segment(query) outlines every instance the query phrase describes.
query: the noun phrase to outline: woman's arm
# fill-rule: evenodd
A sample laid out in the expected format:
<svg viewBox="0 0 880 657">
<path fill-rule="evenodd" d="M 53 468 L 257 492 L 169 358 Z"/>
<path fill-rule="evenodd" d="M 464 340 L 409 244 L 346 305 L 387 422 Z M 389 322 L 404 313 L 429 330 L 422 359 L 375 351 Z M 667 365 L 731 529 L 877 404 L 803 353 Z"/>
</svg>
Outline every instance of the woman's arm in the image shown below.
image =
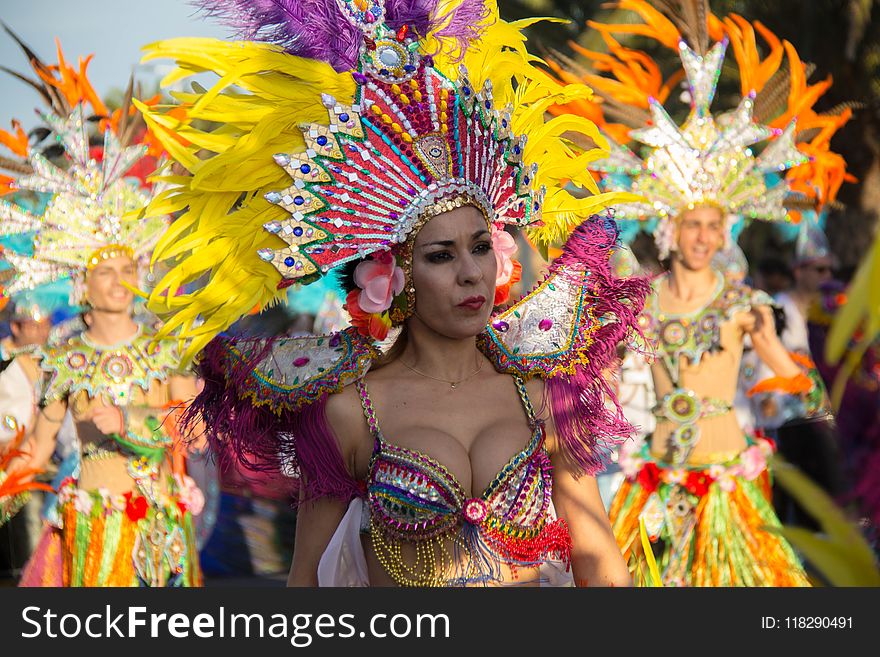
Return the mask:
<svg viewBox="0 0 880 657">
<path fill-rule="evenodd" d="M 342 500 L 330 498 L 322 498 L 308 502 L 301 502 L 297 510 L 296 527 L 293 558 L 287 582 L 288 587 L 318 587 L 318 566 L 321 558 L 344 515 L 348 505 Z"/>
<path fill-rule="evenodd" d="M 798 365 L 793 361 L 785 347 L 777 335 L 772 310 L 768 305 L 754 307 L 749 313 L 744 315 L 740 325 L 743 330 L 750 335 L 756 353 L 766 365 L 770 367 L 777 376 L 788 378 L 795 377 L 802 373 Z"/>
<path fill-rule="evenodd" d="M 288 586 L 304 586 L 313 587 L 318 585 L 318 566 L 321 558 L 348 508 L 348 500 L 326 497 L 318 499 L 300 502 L 297 513 L 294 553 L 288 579 Z M 330 395 L 326 404 L 327 423 L 339 447 L 347 469 L 354 479 L 365 477 L 372 447 L 372 440 L 361 410 L 359 398 L 353 386 L 348 386 L 339 393 Z"/>
<path fill-rule="evenodd" d="M 572 570 L 576 586 L 631 586 L 632 582 L 624 559 L 615 539 L 594 477 L 585 475 L 576 480 L 567 462 L 560 453 L 550 456 L 553 463 L 553 502 L 558 516 L 567 522 L 573 545 L 572 554 Z"/>
<path fill-rule="evenodd" d="M 552 500 L 558 517 L 566 520 L 572 540 L 572 570 L 576 586 L 631 586 L 632 583 L 626 563 L 614 537 L 595 477 L 585 475 L 576 478 L 573 466 L 559 450 L 552 415 L 548 412 L 543 412 L 547 438 L 546 443 L 553 467 L 553 485 Z M 542 381 L 533 379 L 526 385 L 531 399 L 543 399 L 544 385 Z"/>
</svg>

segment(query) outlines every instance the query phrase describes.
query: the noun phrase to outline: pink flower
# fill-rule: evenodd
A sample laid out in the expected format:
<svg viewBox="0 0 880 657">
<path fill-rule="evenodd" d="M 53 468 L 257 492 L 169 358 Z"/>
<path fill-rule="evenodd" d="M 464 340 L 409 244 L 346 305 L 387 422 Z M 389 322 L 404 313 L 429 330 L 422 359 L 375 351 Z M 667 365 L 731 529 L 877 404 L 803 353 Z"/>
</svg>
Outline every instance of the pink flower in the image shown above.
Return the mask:
<svg viewBox="0 0 880 657">
<path fill-rule="evenodd" d="M 77 492 L 76 485 L 76 480 L 70 477 L 66 477 L 59 486 L 58 495 L 58 503 L 63 505 L 72 499 Z"/>
<path fill-rule="evenodd" d="M 709 474 L 718 484 L 720 488 L 726 492 L 732 492 L 736 487 L 736 483 L 734 476 L 738 471 L 736 466 L 729 468 L 718 464 L 714 464 L 709 469 Z"/>
<path fill-rule="evenodd" d="M 682 485 L 687 476 L 687 471 L 681 468 L 674 468 L 663 471 L 663 482 Z"/>
<path fill-rule="evenodd" d="M 204 507 L 205 503 L 205 497 L 192 478 L 186 475 L 181 476 L 175 473 L 174 478 L 178 486 L 178 495 L 179 499 L 194 516 L 200 514 Z"/>
<path fill-rule="evenodd" d="M 708 470 L 709 476 L 715 479 L 719 478 L 725 471 L 725 466 L 718 464 L 712 464 Z"/>
<path fill-rule="evenodd" d="M 394 257 L 388 251 L 363 261 L 357 265 L 354 274 L 354 282 L 361 290 L 358 299 L 358 306 L 367 313 L 380 313 L 389 309 L 394 297 L 402 292 L 404 285 L 404 271 L 396 265 Z"/>
<path fill-rule="evenodd" d="M 745 450 L 740 455 L 740 461 L 743 477 L 748 480 L 753 480 L 759 476 L 766 467 L 766 457 L 761 447 L 757 445 L 753 445 Z"/>
<path fill-rule="evenodd" d="M 724 491 L 729 493 L 734 491 L 736 488 L 736 480 L 729 470 L 716 480 L 720 488 Z"/>
<path fill-rule="evenodd" d="M 492 246 L 495 256 L 497 265 L 496 286 L 504 285 L 509 282 L 514 271 L 514 262 L 512 257 L 517 250 L 517 246 L 513 237 L 502 228 L 497 227 L 493 225 L 491 235 Z"/>
<path fill-rule="evenodd" d="M 90 514 L 93 504 L 93 500 L 90 494 L 87 491 L 79 489 L 73 499 L 76 511 L 83 514 Z"/>
</svg>

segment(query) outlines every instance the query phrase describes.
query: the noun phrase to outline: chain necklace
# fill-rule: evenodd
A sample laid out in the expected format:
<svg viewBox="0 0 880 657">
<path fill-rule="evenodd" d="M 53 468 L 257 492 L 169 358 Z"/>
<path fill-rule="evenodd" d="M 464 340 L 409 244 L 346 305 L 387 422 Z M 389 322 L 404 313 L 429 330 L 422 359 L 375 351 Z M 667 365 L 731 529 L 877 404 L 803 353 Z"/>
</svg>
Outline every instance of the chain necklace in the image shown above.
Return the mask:
<svg viewBox="0 0 880 657">
<path fill-rule="evenodd" d="M 424 373 L 407 364 L 400 358 L 400 363 L 413 372 L 426 378 L 450 384 L 451 389 L 455 389 L 460 384 L 470 379 L 480 372 L 483 365 L 484 359 L 481 359 L 479 365 L 476 370 L 464 378 L 458 381 L 451 381 L 435 377 Z"/>
</svg>

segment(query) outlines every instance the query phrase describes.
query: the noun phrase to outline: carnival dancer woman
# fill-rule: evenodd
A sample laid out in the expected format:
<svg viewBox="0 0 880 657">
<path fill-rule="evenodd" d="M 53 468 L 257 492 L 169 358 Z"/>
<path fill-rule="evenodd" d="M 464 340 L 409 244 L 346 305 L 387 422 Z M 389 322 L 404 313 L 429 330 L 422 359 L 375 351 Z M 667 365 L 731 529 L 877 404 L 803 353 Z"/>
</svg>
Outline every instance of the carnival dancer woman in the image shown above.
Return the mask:
<svg viewBox="0 0 880 657">
<path fill-rule="evenodd" d="M 499 20 L 494 2 L 435 3 L 328 0 L 276 17 L 262 15 L 249 3 L 204 2 L 217 13 L 229 8 L 251 37 L 273 23 L 276 45 L 185 40 L 157 44 L 147 56 L 174 56 L 184 71 L 207 52 L 223 80 L 205 95 L 181 97 L 177 122 L 160 110 L 147 115 L 165 143 L 193 142 L 176 154 L 192 175 L 150 206 L 157 212 L 188 208 L 157 251 L 177 265 L 157 286 L 151 307 L 174 310 L 166 327 L 191 339 L 190 355 L 255 305 L 262 306 L 292 282 L 308 282 L 341 265 L 352 327 L 330 336 L 259 341 L 212 340 L 199 358 L 206 386 L 191 411 L 240 453 L 297 477 L 302 488 L 290 585 L 446 586 L 573 583 L 584 585 L 627 585 L 630 580 L 610 530 L 594 478 L 608 452 L 629 430 L 620 415 L 606 411 L 603 371 L 634 324 L 646 290 L 643 282 L 616 279 L 607 260 L 617 234 L 611 221 L 587 217 L 614 199 L 600 195 L 577 199 L 561 187 L 563 179 L 598 193 L 581 163 L 599 153 L 582 151 L 560 135 L 567 130 L 592 133 L 592 124 L 580 119 L 544 122 L 544 110 L 557 101 L 590 95 L 584 85 L 558 86 L 532 65 L 518 27 Z M 526 228 L 540 244 L 571 236 L 546 279 L 508 310 L 493 315 L 519 274 L 506 224 Z M 202 111 L 237 127 L 236 142 L 195 128 Z M 175 286 L 207 274 L 210 282 L 188 296 L 173 297 Z M 389 351 L 377 349 L 392 328 L 401 330 Z M 210 142 L 213 155 L 199 161 L 194 152 Z"/>
<path fill-rule="evenodd" d="M 612 52 L 607 56 L 584 52 L 615 76 L 595 83 L 608 94 L 608 104 L 635 129 L 601 122 L 605 131 L 618 136 L 610 157 L 589 166 L 602 174 L 605 189 L 631 189 L 645 201 L 619 205 L 616 218 L 655 222 L 654 234 L 661 260 L 669 259 L 669 271 L 656 279 L 640 323 L 658 353 L 652 371 L 657 399 L 655 430 L 641 449 L 624 449 L 619 462 L 628 475 L 609 510 L 615 534 L 630 563 L 638 558 L 640 520 L 644 522 L 659 558 L 664 584 L 682 586 L 801 586 L 809 583 L 793 549 L 772 529 L 780 525 L 770 503 L 767 461 L 773 446 L 761 437 L 745 435 L 732 409 L 745 337 L 775 375 L 754 387 L 752 392 L 779 390 L 802 396 L 808 413 L 817 396 L 811 368 L 795 363 L 776 335 L 769 298 L 711 268 L 712 256 L 732 242 L 732 226 L 743 219 L 792 220 L 787 204 L 815 205 L 831 199 L 844 178 L 842 161 L 828 150 L 828 138 L 849 116 L 819 116 L 809 109 L 826 86 L 806 92 L 804 67 L 790 43 L 782 44 L 765 28 L 733 14 L 721 21 L 699 2 L 700 11 L 676 14 L 668 4 L 660 10 L 640 0 L 626 4 L 644 18 L 647 25 L 591 25 L 602 32 Z M 677 50 L 688 87 L 689 115 L 680 127 L 662 106 L 672 87 L 672 78 L 664 84 L 657 66 L 645 53 L 631 51 L 617 42 L 612 34 L 632 30 Z M 744 98 L 734 110 L 715 116 L 710 110 L 728 40 L 732 41 L 742 80 Z M 770 43 L 772 53 L 762 61 L 755 43 L 755 28 Z M 640 85 L 619 86 L 633 67 L 641 67 Z M 771 75 L 782 63 L 783 49 L 788 54 L 790 77 Z M 801 130 L 823 127 L 812 141 L 794 139 Z M 624 145 L 629 139 L 644 145 L 644 161 Z M 753 118 L 758 111 L 775 126 L 767 127 Z M 784 107 L 784 84 L 790 84 L 789 107 Z M 757 158 L 752 149 L 770 139 Z M 573 74 L 557 67 L 566 80 Z"/>
<path fill-rule="evenodd" d="M 41 407 L 32 432 L 29 452 L 9 465 L 9 471 L 43 469 L 54 451 L 56 436 L 69 409 L 76 428 L 81 462 L 76 473 L 62 482 L 58 495 L 58 526 L 45 532 L 19 583 L 26 586 L 189 586 L 201 583 L 191 517 L 200 510 L 201 495 L 184 472 L 180 453 L 175 454 L 173 409 L 196 394 L 194 378 L 176 374 L 177 355 L 171 343 L 156 340 L 154 332 L 133 321 L 133 290 L 139 286 L 138 269 L 167 223 L 163 217 L 144 219 L 137 214 L 150 198 L 139 182 L 123 176 L 146 155 L 146 145 L 124 146 L 117 134 L 119 115 L 105 129 L 101 152 L 90 151 L 87 115 L 81 98 L 63 98 L 64 90 L 92 89 L 75 71 L 63 71 L 77 82 L 48 96 L 61 103 L 43 116 L 55 142 L 63 146 L 67 162 L 57 167 L 35 148 L 28 147 L 26 162 L 32 172 L 13 181 L 16 188 L 53 194 L 43 214 L 35 215 L 7 202 L 0 205 L 5 232 L 35 233 L 30 283 L 70 276 L 86 310 L 87 328 L 82 334 L 41 353 L 40 365 L 45 377 Z M 123 128 L 130 120 L 127 106 L 121 111 Z"/>
<path fill-rule="evenodd" d="M 662 545 L 660 562 L 665 584 L 704 586 L 758 585 L 787 586 L 808 584 L 797 557 L 785 540 L 765 528 L 779 525 L 769 498 L 767 460 L 774 448 L 762 437 L 744 435 L 733 409 L 744 337 L 750 337 L 755 352 L 780 378 L 809 389 L 811 383 L 783 347 L 775 331 L 769 298 L 742 285 L 734 285 L 710 265 L 713 256 L 725 239 L 725 219 L 717 207 L 700 206 L 684 211 L 675 220 L 676 239 L 669 272 L 657 279 L 641 320 L 647 337 L 655 343 L 658 359 L 652 369 L 657 400 L 655 430 L 639 452 L 625 451 L 619 460 L 628 477 L 609 509 L 616 536 L 627 557 L 638 552 L 639 520 L 643 518 L 650 537 Z"/>
</svg>

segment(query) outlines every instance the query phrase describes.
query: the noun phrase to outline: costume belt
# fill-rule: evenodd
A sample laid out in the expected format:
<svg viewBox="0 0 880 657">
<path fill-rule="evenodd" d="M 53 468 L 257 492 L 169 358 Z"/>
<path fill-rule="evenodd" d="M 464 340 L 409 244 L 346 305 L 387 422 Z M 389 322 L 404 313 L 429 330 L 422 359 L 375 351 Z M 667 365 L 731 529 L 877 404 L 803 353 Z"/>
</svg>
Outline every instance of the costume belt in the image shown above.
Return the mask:
<svg viewBox="0 0 880 657">
<path fill-rule="evenodd" d="M 682 388 L 677 388 L 665 395 L 652 410 L 657 418 L 672 421 L 679 425 L 672 431 L 670 438 L 674 464 L 680 465 L 685 462 L 699 439 L 700 432 L 696 424 L 700 419 L 723 415 L 731 411 L 732 407 L 730 403 L 716 398 L 699 398 L 694 391 Z"/>
<path fill-rule="evenodd" d="M 669 420 L 678 424 L 692 424 L 703 418 L 723 415 L 732 409 L 732 405 L 724 400 L 716 398 L 699 398 L 694 391 L 682 388 L 677 388 L 671 392 L 665 395 L 652 410 L 654 415 L 658 418 Z"/>
</svg>

